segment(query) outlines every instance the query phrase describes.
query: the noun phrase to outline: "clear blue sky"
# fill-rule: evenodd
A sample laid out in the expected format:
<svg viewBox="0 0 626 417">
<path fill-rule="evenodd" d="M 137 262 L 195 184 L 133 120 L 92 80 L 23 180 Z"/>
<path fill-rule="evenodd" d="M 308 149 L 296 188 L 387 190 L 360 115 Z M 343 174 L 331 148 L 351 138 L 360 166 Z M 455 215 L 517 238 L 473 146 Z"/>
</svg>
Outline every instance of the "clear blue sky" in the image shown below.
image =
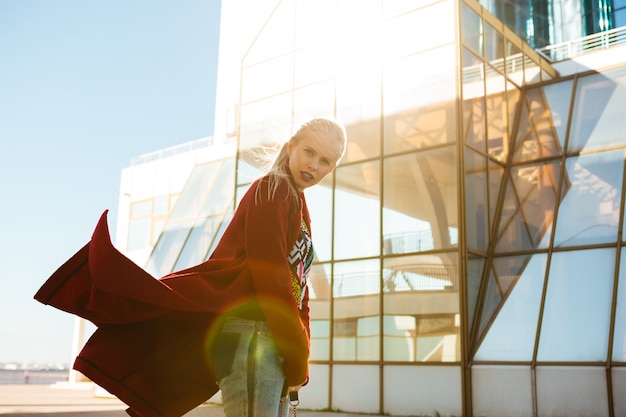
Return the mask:
<svg viewBox="0 0 626 417">
<path fill-rule="evenodd" d="M 0 281 L 0 362 L 60 362 L 69 364 L 73 316 L 33 301 L 33 295 L 50 274 L 87 242 L 102 211 L 109 208 L 112 234 L 115 229 L 121 169 L 129 165 L 132 157 L 210 135 L 213 131 L 220 0 L 0 0 Z"/>
</svg>

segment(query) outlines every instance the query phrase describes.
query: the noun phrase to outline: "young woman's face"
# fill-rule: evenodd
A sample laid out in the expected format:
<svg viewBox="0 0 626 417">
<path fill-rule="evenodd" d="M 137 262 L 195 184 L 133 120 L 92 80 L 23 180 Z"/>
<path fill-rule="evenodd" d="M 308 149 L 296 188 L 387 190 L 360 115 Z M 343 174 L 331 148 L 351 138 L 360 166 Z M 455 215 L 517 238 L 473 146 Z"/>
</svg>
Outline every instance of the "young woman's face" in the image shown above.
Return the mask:
<svg viewBox="0 0 626 417">
<path fill-rule="evenodd" d="M 295 143 L 293 141 L 288 144 L 288 149 L 289 159 L 288 164 L 296 190 L 301 191 L 320 182 L 324 177 L 333 171 L 342 152 L 342 144 L 339 140 L 320 138 L 313 135 L 306 135 L 299 141 Z"/>
</svg>

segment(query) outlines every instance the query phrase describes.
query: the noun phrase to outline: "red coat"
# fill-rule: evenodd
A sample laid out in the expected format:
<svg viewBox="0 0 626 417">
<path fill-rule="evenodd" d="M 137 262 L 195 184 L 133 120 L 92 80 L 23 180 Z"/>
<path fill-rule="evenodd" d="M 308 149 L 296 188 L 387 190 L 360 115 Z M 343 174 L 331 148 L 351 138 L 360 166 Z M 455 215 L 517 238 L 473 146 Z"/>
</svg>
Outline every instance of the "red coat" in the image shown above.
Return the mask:
<svg viewBox="0 0 626 417">
<path fill-rule="evenodd" d="M 211 342 L 219 327 L 216 323 L 220 314 L 229 310 L 248 297 L 252 297 L 258 301 L 284 358 L 284 368 L 289 385 L 297 385 L 308 379 L 309 333 L 308 290 L 303 301 L 303 307 L 300 311 L 292 294 L 290 269 L 287 257 L 299 234 L 302 218 L 311 227 L 303 194 L 298 205 L 288 185 L 283 181 L 271 202 L 267 197 L 267 181 L 258 179 L 249 189 L 210 259 L 202 264 L 156 279 L 116 250 L 111 242 L 108 230 L 106 211 L 102 215 L 90 242 L 66 262 L 48 279 L 35 296 L 37 300 L 91 321 L 98 327 L 76 359 L 73 367 L 129 405 L 128 414 L 146 416 L 180 416 L 212 397 L 218 390 L 211 367 Z"/>
</svg>

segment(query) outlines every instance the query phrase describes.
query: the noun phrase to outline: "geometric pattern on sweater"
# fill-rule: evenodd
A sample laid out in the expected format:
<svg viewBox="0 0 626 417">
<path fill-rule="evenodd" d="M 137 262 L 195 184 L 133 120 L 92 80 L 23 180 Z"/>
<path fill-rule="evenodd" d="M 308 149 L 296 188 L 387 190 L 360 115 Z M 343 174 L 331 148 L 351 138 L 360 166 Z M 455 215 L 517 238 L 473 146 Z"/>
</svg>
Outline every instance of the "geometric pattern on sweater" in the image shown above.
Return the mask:
<svg viewBox="0 0 626 417">
<path fill-rule="evenodd" d="M 303 219 L 301 223 L 300 233 L 293 248 L 290 253 L 288 259 L 290 265 L 292 281 L 292 292 L 298 308 L 302 310 L 302 304 L 314 255 L 311 235 Z"/>
</svg>

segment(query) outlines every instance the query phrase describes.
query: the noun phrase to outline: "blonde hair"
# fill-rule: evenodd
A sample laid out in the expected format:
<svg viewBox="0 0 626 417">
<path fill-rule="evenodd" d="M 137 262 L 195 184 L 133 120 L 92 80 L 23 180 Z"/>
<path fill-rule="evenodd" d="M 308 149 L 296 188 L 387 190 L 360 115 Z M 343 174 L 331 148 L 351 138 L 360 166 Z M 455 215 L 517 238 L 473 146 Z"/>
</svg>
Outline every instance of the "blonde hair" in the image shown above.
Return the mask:
<svg viewBox="0 0 626 417">
<path fill-rule="evenodd" d="M 282 181 L 286 181 L 289 185 L 291 192 L 299 203 L 298 193 L 290 177 L 288 166 L 288 148 L 290 143 L 295 145 L 307 135 L 311 135 L 319 139 L 323 144 L 326 141 L 339 141 L 342 145 L 341 152 L 335 164 L 340 160 L 345 152 L 347 137 L 346 131 L 343 125 L 335 119 L 319 117 L 309 120 L 301 125 L 288 141 L 270 151 L 266 151 L 263 157 L 266 166 L 264 176 L 268 176 L 267 197 L 270 201 L 273 199 L 278 188 Z M 258 200 L 259 186 L 256 196 Z"/>
</svg>

